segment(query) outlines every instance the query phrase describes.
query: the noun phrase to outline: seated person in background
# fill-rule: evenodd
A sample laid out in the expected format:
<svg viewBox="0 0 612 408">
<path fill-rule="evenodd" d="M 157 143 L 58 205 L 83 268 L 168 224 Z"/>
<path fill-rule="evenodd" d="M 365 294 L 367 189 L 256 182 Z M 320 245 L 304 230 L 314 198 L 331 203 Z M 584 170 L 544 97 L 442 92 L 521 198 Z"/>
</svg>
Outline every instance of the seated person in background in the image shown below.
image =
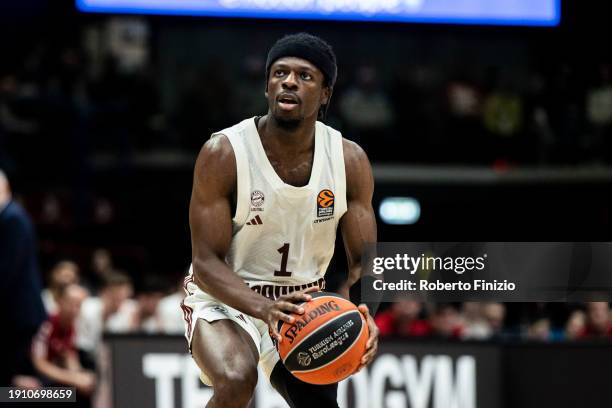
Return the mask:
<svg viewBox="0 0 612 408">
<path fill-rule="evenodd" d="M 536 319 L 529 325 L 527 333 L 527 339 L 535 341 L 549 341 L 553 338 L 551 326 L 550 319 L 543 317 L 541 317 Z"/>
<path fill-rule="evenodd" d="M 608 339 L 612 340 L 612 322 L 610 318 L 610 310 L 608 302 L 590 302 L 586 304 L 587 309 L 586 318 L 586 325 L 580 333 L 578 337 L 580 339 Z"/>
<path fill-rule="evenodd" d="M 504 336 L 504 322 L 506 314 L 506 309 L 504 303 L 492 302 L 487 302 L 482 305 L 483 311 L 483 315 L 487 323 L 490 328 L 490 334 L 489 338 L 498 339 Z"/>
<path fill-rule="evenodd" d="M 109 250 L 102 248 L 98 248 L 91 254 L 90 269 L 87 275 L 85 284 L 93 293 L 97 293 L 104 286 L 104 282 L 109 274 L 112 274 L 116 271 L 114 266 L 112 254 Z"/>
<path fill-rule="evenodd" d="M 377 314 L 375 321 L 379 329 L 379 333 L 380 337 L 398 336 L 403 337 L 414 337 L 425 336 L 429 334 L 430 330 L 428 322 L 420 318 L 422 308 L 420 303 L 416 301 L 412 301 L 399 298 L 392 303 L 389 309 Z"/>
<path fill-rule="evenodd" d="M 129 300 L 133 292 L 132 280 L 127 275 L 121 272 L 114 271 L 107 274 L 104 280 L 98 296 L 87 298 L 83 304 L 77 324 L 77 335 L 76 342 L 79 349 L 93 355 L 100 342 L 105 331 L 114 332 L 128 332 L 130 328 L 131 313 L 134 309 L 134 305 Z"/>
<path fill-rule="evenodd" d="M 64 260 L 59 262 L 53 267 L 49 273 L 49 278 L 47 286 L 42 292 L 42 299 L 47 313 L 52 314 L 57 313 L 57 300 L 62 289 L 69 284 L 79 283 L 79 268 L 76 263 L 68 260 Z"/>
<path fill-rule="evenodd" d="M 41 327 L 33 341 L 31 354 L 34 367 L 42 378 L 43 385 L 52 386 L 67 386 L 76 387 L 77 392 L 83 397 L 91 396 L 95 389 L 95 376 L 93 372 L 83 370 L 80 363 L 77 350 L 75 346 L 75 322 L 79 314 L 82 302 L 89 295 L 84 288 L 76 284 L 71 284 L 62 288 L 57 299 L 57 313 L 51 316 Z"/>
<path fill-rule="evenodd" d="M 461 309 L 463 320 L 463 325 L 464 329 L 462 335 L 462 339 L 467 340 L 485 340 L 491 337 L 492 333 L 492 329 L 491 327 L 485 318 L 483 304 L 480 302 L 471 301 L 463 303 Z"/>
<path fill-rule="evenodd" d="M 185 322 L 181 308 L 181 304 L 185 296 L 185 291 L 183 287 L 183 279 L 181 278 L 179 283 L 177 284 L 174 292 L 164 297 L 159 303 L 157 313 L 160 318 L 162 326 L 162 332 L 168 334 L 183 334 L 185 330 Z"/>
<path fill-rule="evenodd" d="M 161 279 L 154 277 L 146 277 L 142 287 L 137 293 L 135 306 L 131 316 L 130 329 L 132 331 L 150 333 L 162 333 L 162 324 L 161 319 L 157 312 L 160 301 L 166 293 L 166 286 Z"/>
<path fill-rule="evenodd" d="M 585 313 L 581 310 L 574 310 L 570 315 L 567 321 L 565 328 L 565 340 L 577 340 L 585 329 L 586 323 L 586 317 Z"/>
<path fill-rule="evenodd" d="M 431 330 L 429 336 L 434 338 L 455 339 L 461 338 L 463 333 L 463 328 L 461 324 L 461 317 L 457 308 L 453 304 L 447 303 L 438 303 L 433 305 L 433 308 L 430 314 L 429 321 Z"/>
</svg>

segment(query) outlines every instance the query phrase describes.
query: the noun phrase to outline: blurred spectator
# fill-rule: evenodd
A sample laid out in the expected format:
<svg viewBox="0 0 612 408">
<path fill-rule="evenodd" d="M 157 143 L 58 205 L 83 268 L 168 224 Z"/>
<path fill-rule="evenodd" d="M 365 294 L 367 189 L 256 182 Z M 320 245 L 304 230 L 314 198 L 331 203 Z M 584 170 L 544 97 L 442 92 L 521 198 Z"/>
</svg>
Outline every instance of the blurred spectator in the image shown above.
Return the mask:
<svg viewBox="0 0 612 408">
<path fill-rule="evenodd" d="M 390 98 L 380 83 L 376 69 L 371 66 L 362 66 L 357 69 L 355 83 L 341 94 L 339 98 L 339 107 L 342 118 L 345 122 L 351 136 L 367 146 L 373 143 L 380 143 L 380 137 L 388 136 L 394 123 L 393 110 Z"/>
<path fill-rule="evenodd" d="M 528 328 L 527 337 L 529 340 L 540 341 L 548 341 L 552 340 L 552 336 L 551 325 L 550 320 L 546 318 L 540 318 L 531 323 Z"/>
<path fill-rule="evenodd" d="M 80 362 L 75 344 L 75 322 L 79 315 L 81 304 L 87 296 L 87 291 L 82 287 L 76 284 L 71 284 L 63 287 L 60 291 L 57 303 L 57 313 L 51 316 L 41 327 L 32 344 L 32 359 L 35 367 L 42 378 L 43 383 L 47 386 L 67 386 L 76 387 L 78 394 L 78 406 L 87 406 L 88 398 L 94 392 L 96 380 L 93 372 L 83 370 Z"/>
<path fill-rule="evenodd" d="M 588 91 L 586 98 L 587 119 L 592 131 L 590 151 L 601 159 L 603 153 L 608 151 L 612 146 L 612 80 L 611 67 L 608 65 L 603 65 L 599 67 L 599 76 L 597 85 Z"/>
<path fill-rule="evenodd" d="M 113 17 L 106 22 L 106 33 L 108 40 L 108 52 L 116 59 L 118 71 L 123 74 L 131 74 L 142 70 L 146 68 L 150 55 L 150 29 L 146 19 L 135 17 L 123 17 Z"/>
<path fill-rule="evenodd" d="M 66 218 L 65 211 L 58 195 L 53 193 L 47 193 L 42 200 L 40 215 L 38 219 L 38 223 L 44 225 L 54 225 L 59 226 L 63 224 L 66 225 Z"/>
<path fill-rule="evenodd" d="M 549 162 L 555 141 L 555 136 L 551 127 L 549 116 L 546 106 L 546 81 L 543 75 L 538 72 L 532 72 L 528 82 L 527 94 L 525 100 L 525 108 L 526 136 L 528 140 L 525 154 L 533 150 L 535 162 L 544 163 Z"/>
<path fill-rule="evenodd" d="M 183 287 L 183 280 L 182 278 L 175 291 L 161 300 L 158 305 L 157 313 L 161 321 L 162 331 L 167 334 L 182 334 L 185 330 L 185 323 L 181 306 L 181 304 L 185 296 L 185 293 Z"/>
<path fill-rule="evenodd" d="M 472 118 L 480 116 L 482 107 L 482 93 L 474 83 L 468 79 L 467 75 L 460 74 L 448 83 L 446 93 L 449 112 L 452 116 L 459 118 Z"/>
<path fill-rule="evenodd" d="M 261 55 L 248 55 L 244 60 L 242 68 L 244 83 L 236 90 L 238 95 L 237 100 L 240 104 L 239 108 L 236 114 L 241 117 L 249 117 L 255 115 L 262 115 L 266 113 L 268 109 L 267 101 L 265 97 L 265 87 L 266 81 L 262 74 L 265 72 L 265 61 Z"/>
<path fill-rule="evenodd" d="M 226 62 L 218 60 L 211 61 L 203 68 L 196 68 L 186 69 L 181 78 L 182 86 L 179 85 L 179 98 L 174 120 L 176 124 L 176 129 L 181 137 L 182 146 L 189 149 L 199 149 L 203 143 L 202 135 L 208 135 L 227 126 L 234 119 L 234 105 L 233 82 L 229 80 L 227 74 L 230 70 L 225 66 Z"/>
<path fill-rule="evenodd" d="M 491 335 L 492 331 L 491 327 L 484 317 L 483 314 L 483 307 L 482 303 L 476 302 L 465 302 L 462 306 L 463 325 L 464 329 L 462 333 L 462 338 L 468 340 L 481 340 L 488 339 Z"/>
<path fill-rule="evenodd" d="M 104 331 L 119 332 L 127 332 L 130 328 L 130 319 L 133 307 L 127 306 L 126 301 L 132 296 L 133 290 L 131 279 L 126 275 L 120 272 L 110 272 L 106 275 L 104 283 L 97 297 L 90 297 L 84 301 L 77 324 L 77 346 L 86 352 L 93 354 L 100 342 Z"/>
<path fill-rule="evenodd" d="M 422 308 L 420 302 L 401 299 L 398 299 L 391 304 L 389 309 L 376 315 L 375 321 L 380 331 L 380 337 L 394 336 L 409 337 L 417 336 L 416 337 L 428 335 L 431 329 L 427 321 L 420 318 Z"/>
<path fill-rule="evenodd" d="M 489 327 L 491 332 L 490 337 L 498 338 L 503 335 L 504 321 L 506 312 L 504 304 L 493 302 L 483 304 L 483 315 Z"/>
<path fill-rule="evenodd" d="M 42 292 L 42 297 L 45 308 L 48 314 L 55 314 L 57 311 L 57 300 L 63 288 L 71 284 L 79 283 L 79 269 L 78 265 L 71 261 L 65 260 L 56 264 L 49 273 L 49 281 L 47 287 Z"/>
<path fill-rule="evenodd" d="M 481 112 L 482 114 L 483 96 L 481 90 L 465 69 L 461 69 L 454 77 L 449 80 L 446 89 L 446 104 L 448 111 L 443 122 L 446 128 L 442 130 L 444 134 L 444 149 L 450 157 L 443 157 L 447 160 L 458 157 L 470 162 L 477 162 L 483 158 L 481 141 L 482 133 Z"/>
<path fill-rule="evenodd" d="M 461 324 L 460 314 L 455 306 L 452 304 L 441 303 L 433 305 L 433 310 L 430 316 L 429 321 L 431 329 L 430 336 L 438 338 L 451 339 L 461 339 L 463 328 Z"/>
<path fill-rule="evenodd" d="M 494 83 L 494 87 L 485 98 L 483 105 L 483 122 L 485 127 L 489 134 L 493 157 L 494 160 L 504 159 L 516 160 L 521 157 L 522 152 L 520 149 L 521 141 L 518 137 L 523 125 L 523 102 L 519 94 L 513 90 L 509 83 L 509 80 L 498 73 Z"/>
<path fill-rule="evenodd" d="M 161 300 L 165 296 L 166 287 L 160 279 L 153 277 L 145 277 L 143 286 L 139 291 L 136 297 L 136 306 L 133 310 L 130 325 L 130 331 L 149 333 L 158 333 L 162 332 L 162 323 L 161 318 L 158 313 L 158 307 Z"/>
<path fill-rule="evenodd" d="M 15 170 L 21 158 L 16 150 L 20 150 L 21 144 L 20 139 L 30 140 L 30 135 L 35 133 L 38 129 L 38 124 L 21 112 L 20 105 L 23 105 L 22 100 L 24 96 L 23 88 L 18 79 L 16 72 L 9 71 L 7 72 L 0 72 L 0 166 L 11 170 Z"/>
<path fill-rule="evenodd" d="M 583 137 L 584 123 L 584 85 L 582 77 L 572 65 L 565 63 L 555 68 L 547 95 L 547 110 L 551 127 L 555 135 L 555 153 L 552 160 L 566 164 L 575 164 L 580 158 L 580 141 Z"/>
<path fill-rule="evenodd" d="M 565 338 L 568 340 L 574 340 L 578 339 L 585 329 L 586 323 L 586 316 L 584 312 L 580 310 L 575 310 L 570 316 L 566 324 L 565 331 Z"/>
<path fill-rule="evenodd" d="M 4 333 L 4 348 L 10 352 L 5 353 L 4 360 L 0 366 L 0 385 L 5 386 L 10 385 L 15 375 L 32 373 L 32 369 L 29 356 L 29 347 L 32 338 L 46 317 L 45 309 L 41 298 L 42 282 L 36 252 L 36 238 L 34 229 L 29 217 L 23 208 L 17 203 L 12 198 L 9 182 L 5 174 L 0 169 L 0 279 L 2 283 L 0 287 L 0 319 Z"/>
<path fill-rule="evenodd" d="M 517 134 L 521 130 L 522 122 L 522 101 L 520 97 L 507 82 L 507 79 L 500 78 L 496 80 L 495 86 L 485 98 L 483 106 L 483 119 L 486 129 L 491 133 L 499 137 L 511 137 Z"/>
<path fill-rule="evenodd" d="M 98 248 L 92 253 L 91 260 L 91 272 L 88 277 L 89 280 L 88 285 L 93 292 L 97 292 L 103 284 L 107 276 L 113 272 L 114 268 L 112 256 L 109 250 L 102 248 Z"/>
<path fill-rule="evenodd" d="M 7 132 L 22 135 L 29 135 L 35 133 L 38 129 L 38 125 L 36 121 L 26 116 L 25 118 L 22 114 L 23 109 L 20 109 L 20 102 L 33 95 L 34 90 L 19 81 L 17 76 L 13 73 L 9 73 L 0 76 L 0 128 L 4 128 Z"/>
<path fill-rule="evenodd" d="M 589 302 L 587 304 L 586 325 L 578 337 L 581 339 L 608 339 L 612 340 L 612 323 L 610 320 L 610 310 L 608 302 Z"/>
</svg>

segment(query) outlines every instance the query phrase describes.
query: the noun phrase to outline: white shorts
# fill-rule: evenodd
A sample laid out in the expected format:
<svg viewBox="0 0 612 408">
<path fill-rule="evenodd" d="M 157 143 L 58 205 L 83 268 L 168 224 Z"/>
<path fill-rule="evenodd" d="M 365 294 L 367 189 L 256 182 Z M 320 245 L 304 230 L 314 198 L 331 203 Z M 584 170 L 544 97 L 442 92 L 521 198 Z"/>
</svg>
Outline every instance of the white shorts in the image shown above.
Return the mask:
<svg viewBox="0 0 612 408">
<path fill-rule="evenodd" d="M 195 325 L 198 319 L 203 319 L 209 322 L 225 319 L 231 320 L 237 324 L 247 332 L 253 341 L 259 354 L 259 363 L 268 377 L 271 375 L 273 369 L 280 358 L 268 331 L 268 325 L 263 321 L 247 315 L 219 301 L 201 290 L 192 282 L 187 282 L 188 277 L 185 283 L 185 287 L 189 289 L 188 293 L 181 306 L 184 314 L 186 330 L 185 333 L 190 349 Z M 204 372 L 201 372 L 200 378 L 203 383 L 210 386 L 211 382 Z"/>
</svg>

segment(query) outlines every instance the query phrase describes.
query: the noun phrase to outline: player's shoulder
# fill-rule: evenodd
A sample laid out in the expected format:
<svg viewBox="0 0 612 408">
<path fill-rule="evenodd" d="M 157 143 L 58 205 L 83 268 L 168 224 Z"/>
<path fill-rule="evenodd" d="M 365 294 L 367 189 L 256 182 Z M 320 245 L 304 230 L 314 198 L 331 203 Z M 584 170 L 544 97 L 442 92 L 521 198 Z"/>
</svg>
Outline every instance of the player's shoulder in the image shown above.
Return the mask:
<svg viewBox="0 0 612 408">
<path fill-rule="evenodd" d="M 317 124 L 323 127 L 327 130 L 328 134 L 333 135 L 337 137 L 341 140 L 344 159 L 346 165 L 358 165 L 364 162 L 368 162 L 367 155 L 363 149 L 355 142 L 345 138 L 341 132 L 326 124 L 322 122 L 318 121 Z"/>
<path fill-rule="evenodd" d="M 194 171 L 194 188 L 201 192 L 200 197 L 215 197 L 219 195 L 225 196 L 229 194 L 235 193 L 236 189 L 238 176 L 237 165 L 238 160 L 234 149 L 239 147 L 242 137 L 246 137 L 253 126 L 249 121 L 253 119 L 247 119 L 231 127 L 215 133 L 205 142 L 200 151 L 197 158 Z"/>
<path fill-rule="evenodd" d="M 235 167 L 235 155 L 233 145 L 231 139 L 238 137 L 248 130 L 249 125 L 252 118 L 248 118 L 232 126 L 213 134 L 204 144 L 202 148 L 198 159 L 206 160 L 218 165 Z"/>
<path fill-rule="evenodd" d="M 370 167 L 370 165 L 367 154 L 361 146 L 355 142 L 347 139 L 343 137 L 342 140 L 343 153 L 344 157 L 346 171 L 355 170 L 365 166 Z"/>
<path fill-rule="evenodd" d="M 342 139 L 346 179 L 347 193 L 347 197 L 358 196 L 360 191 L 370 191 L 373 187 L 373 181 L 371 165 L 364 149 L 355 142 L 344 138 Z"/>
<path fill-rule="evenodd" d="M 228 137 L 224 134 L 218 133 L 213 135 L 205 142 L 200 151 L 196 160 L 195 171 L 200 174 L 206 173 L 213 174 L 222 174 L 235 173 L 235 166 L 236 161 L 233 149 Z"/>
<path fill-rule="evenodd" d="M 211 159 L 218 160 L 225 160 L 229 159 L 234 156 L 233 149 L 228 136 L 223 133 L 215 133 L 204 143 L 201 149 L 199 154 L 199 158 L 211 160 Z"/>
</svg>

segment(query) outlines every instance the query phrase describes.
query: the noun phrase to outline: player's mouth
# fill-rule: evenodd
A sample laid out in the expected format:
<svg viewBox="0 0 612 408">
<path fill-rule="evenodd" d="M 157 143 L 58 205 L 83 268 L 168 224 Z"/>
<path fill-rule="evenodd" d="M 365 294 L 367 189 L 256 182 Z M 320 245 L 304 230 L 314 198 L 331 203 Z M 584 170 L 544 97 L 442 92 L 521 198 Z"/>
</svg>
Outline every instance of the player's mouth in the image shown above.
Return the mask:
<svg viewBox="0 0 612 408">
<path fill-rule="evenodd" d="M 295 109 L 296 109 L 300 102 L 296 95 L 288 93 L 282 93 L 284 94 L 280 94 L 277 98 L 277 102 L 280 109 L 289 111 Z"/>
</svg>

